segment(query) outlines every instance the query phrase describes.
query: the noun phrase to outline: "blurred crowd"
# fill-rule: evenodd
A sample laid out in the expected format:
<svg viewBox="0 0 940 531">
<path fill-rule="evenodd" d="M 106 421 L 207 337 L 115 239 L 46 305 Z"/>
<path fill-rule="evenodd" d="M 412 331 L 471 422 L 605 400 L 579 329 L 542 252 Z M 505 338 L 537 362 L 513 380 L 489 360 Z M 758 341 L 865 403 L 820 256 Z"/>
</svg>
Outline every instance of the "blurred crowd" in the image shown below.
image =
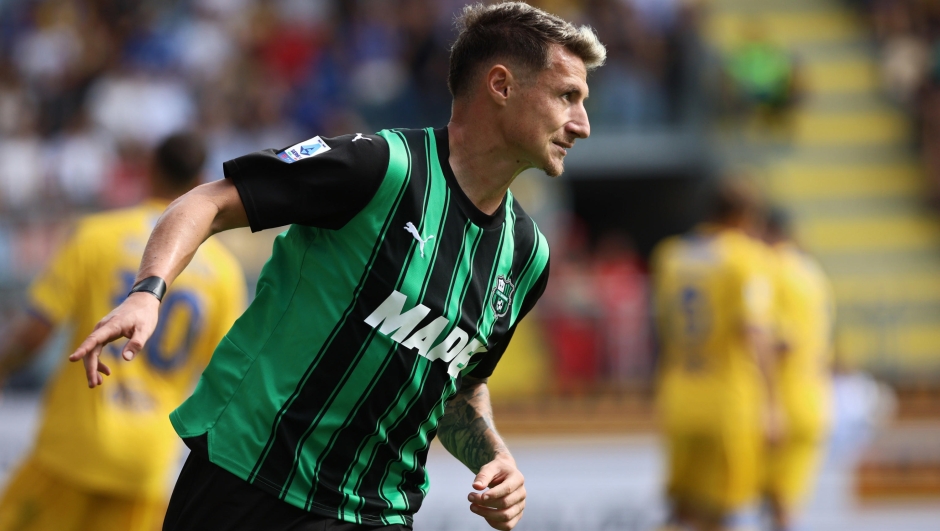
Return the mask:
<svg viewBox="0 0 940 531">
<path fill-rule="evenodd" d="M 774 40 L 765 22 L 756 18 L 746 19 L 735 45 L 729 49 L 723 58 L 720 94 L 723 114 L 734 119 L 734 126 L 743 129 L 753 125 L 784 140 L 788 138 L 792 128 L 793 111 L 804 95 L 801 67 L 796 55 Z"/>
<path fill-rule="evenodd" d="M 210 147 L 205 180 L 221 178 L 222 161 L 257 149 L 282 147 L 315 134 L 324 136 L 391 127 L 444 126 L 450 114 L 450 97 L 446 85 L 449 46 L 454 34 L 453 17 L 465 0 L 275 0 L 182 0 L 173 2 L 112 0 L 14 0 L 0 3 L 0 283 L 30 275 L 62 233 L 58 221 L 75 212 L 133 204 L 143 197 L 147 157 L 156 139 L 185 128 L 203 134 Z M 695 4 L 684 0 L 548 0 L 534 3 L 569 19 L 594 26 L 609 49 L 609 63 L 591 79 L 590 111 L 595 130 L 669 125 L 680 120 L 684 48 L 697 31 Z"/>
<path fill-rule="evenodd" d="M 887 92 L 900 105 L 907 109 L 915 121 L 916 135 L 930 186 L 930 199 L 935 206 L 940 206 L 940 0 L 851 0 L 870 21 L 874 36 L 878 44 L 881 57 L 880 73 Z"/>
<path fill-rule="evenodd" d="M 562 396 L 587 394 L 608 391 L 647 390 L 651 383 L 654 365 L 650 310 L 649 281 L 645 261 L 636 250 L 629 236 L 621 231 L 609 231 L 601 234 L 592 242 L 584 225 L 573 219 L 563 240 L 553 244 L 552 269 L 548 287 L 539 308 L 539 314 L 552 351 L 553 392 Z"/>
</svg>

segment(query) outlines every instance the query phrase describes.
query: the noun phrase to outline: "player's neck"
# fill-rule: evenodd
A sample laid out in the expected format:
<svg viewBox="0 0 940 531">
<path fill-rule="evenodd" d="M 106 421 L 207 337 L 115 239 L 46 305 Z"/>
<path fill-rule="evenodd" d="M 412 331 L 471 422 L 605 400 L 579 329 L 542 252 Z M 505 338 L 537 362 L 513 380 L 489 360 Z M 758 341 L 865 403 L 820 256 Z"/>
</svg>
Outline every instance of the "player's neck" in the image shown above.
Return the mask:
<svg viewBox="0 0 940 531">
<path fill-rule="evenodd" d="M 460 121 L 456 115 L 448 125 L 449 162 L 459 185 L 463 191 L 479 210 L 487 214 L 493 214 L 500 206 L 507 190 L 515 177 L 526 167 L 507 150 L 505 141 L 498 131 L 488 131 L 484 119 Z"/>
</svg>

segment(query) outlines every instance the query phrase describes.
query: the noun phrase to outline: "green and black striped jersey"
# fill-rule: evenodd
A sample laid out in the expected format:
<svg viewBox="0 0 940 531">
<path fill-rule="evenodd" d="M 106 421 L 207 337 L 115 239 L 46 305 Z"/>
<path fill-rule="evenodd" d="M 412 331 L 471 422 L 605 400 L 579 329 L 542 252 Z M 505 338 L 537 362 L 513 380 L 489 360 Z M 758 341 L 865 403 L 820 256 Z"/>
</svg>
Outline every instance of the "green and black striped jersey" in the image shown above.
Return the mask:
<svg viewBox="0 0 940 531">
<path fill-rule="evenodd" d="M 519 322 L 541 295 L 547 282 L 549 253 L 545 238 L 509 192 L 493 216 L 479 211 L 460 189 L 449 165 L 447 130 L 384 130 L 377 134 L 312 139 L 280 152 L 263 151 L 226 162 L 225 172 L 238 188 L 253 230 L 293 224 L 275 240 L 273 254 L 260 275 L 256 298 L 219 345 L 192 396 L 170 415 L 176 431 L 184 438 L 206 436 L 210 461 L 296 506 L 334 518 L 371 525 L 410 524 L 430 484 L 423 466 L 446 402 L 457 390 L 463 375 L 490 376 Z"/>
</svg>

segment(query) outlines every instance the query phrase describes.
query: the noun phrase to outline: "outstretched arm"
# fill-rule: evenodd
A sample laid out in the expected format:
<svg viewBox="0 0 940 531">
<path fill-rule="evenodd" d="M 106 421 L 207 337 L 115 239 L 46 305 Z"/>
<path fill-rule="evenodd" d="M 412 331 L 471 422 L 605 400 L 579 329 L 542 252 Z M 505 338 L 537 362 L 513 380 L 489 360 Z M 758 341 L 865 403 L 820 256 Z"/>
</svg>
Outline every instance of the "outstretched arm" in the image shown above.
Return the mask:
<svg viewBox="0 0 940 531">
<path fill-rule="evenodd" d="M 200 245 L 210 236 L 221 231 L 248 225 L 246 212 L 234 184 L 226 178 L 197 187 L 174 201 L 160 217 L 146 246 L 135 282 L 153 276 L 160 277 L 169 285 L 189 263 Z M 101 374 L 109 375 L 111 370 L 98 359 L 104 345 L 121 337 L 130 338 L 122 350 L 124 359 L 131 360 L 140 351 L 155 329 L 158 317 L 159 301 L 149 293 L 133 293 L 99 322 L 94 330 L 75 352 L 69 356 L 70 361 L 84 360 L 88 387 L 92 388 L 103 383 Z"/>
<path fill-rule="evenodd" d="M 474 490 L 483 492 L 471 492 L 468 497 L 473 512 L 483 517 L 491 527 L 504 531 L 512 529 L 520 519 L 524 510 L 526 493 L 524 485 L 524 478 L 504 442 L 495 429 L 486 379 L 477 379 L 464 376 L 461 387 L 445 406 L 445 412 L 439 424 L 438 435 L 445 448 L 468 467 L 477 474 L 472 485 Z"/>
</svg>

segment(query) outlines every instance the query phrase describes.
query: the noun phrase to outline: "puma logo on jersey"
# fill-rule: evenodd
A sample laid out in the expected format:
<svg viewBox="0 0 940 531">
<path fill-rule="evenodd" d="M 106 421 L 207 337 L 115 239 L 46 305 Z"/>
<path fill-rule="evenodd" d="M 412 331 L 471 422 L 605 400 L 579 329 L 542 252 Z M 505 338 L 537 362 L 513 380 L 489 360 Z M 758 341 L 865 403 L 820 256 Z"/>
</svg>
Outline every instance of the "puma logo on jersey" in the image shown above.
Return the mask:
<svg viewBox="0 0 940 531">
<path fill-rule="evenodd" d="M 366 140 L 371 142 L 372 140 L 371 138 L 365 137 L 360 133 L 357 133 L 355 137 L 352 140 L 352 142 L 354 142 L 360 139 Z"/>
<path fill-rule="evenodd" d="M 412 222 L 407 222 L 404 228 L 406 230 L 413 235 L 413 236 L 419 243 L 419 248 L 422 259 L 424 256 L 424 248 L 426 243 L 434 237 L 434 235 L 431 235 L 425 238 L 422 238 L 418 230 Z"/>
<path fill-rule="evenodd" d="M 419 330 L 414 330 L 430 312 L 430 308 L 420 304 L 404 312 L 403 311 L 408 296 L 394 290 L 364 321 L 373 328 L 378 328 L 378 332 L 390 338 L 404 347 L 417 350 L 418 354 L 432 361 L 440 359 L 448 364 L 448 375 L 455 377 L 466 367 L 469 360 L 473 355 L 488 350 L 477 338 L 471 340 L 468 333 L 455 326 L 443 341 L 437 343 L 437 338 L 451 324 L 447 318 L 440 316 Z"/>
</svg>

